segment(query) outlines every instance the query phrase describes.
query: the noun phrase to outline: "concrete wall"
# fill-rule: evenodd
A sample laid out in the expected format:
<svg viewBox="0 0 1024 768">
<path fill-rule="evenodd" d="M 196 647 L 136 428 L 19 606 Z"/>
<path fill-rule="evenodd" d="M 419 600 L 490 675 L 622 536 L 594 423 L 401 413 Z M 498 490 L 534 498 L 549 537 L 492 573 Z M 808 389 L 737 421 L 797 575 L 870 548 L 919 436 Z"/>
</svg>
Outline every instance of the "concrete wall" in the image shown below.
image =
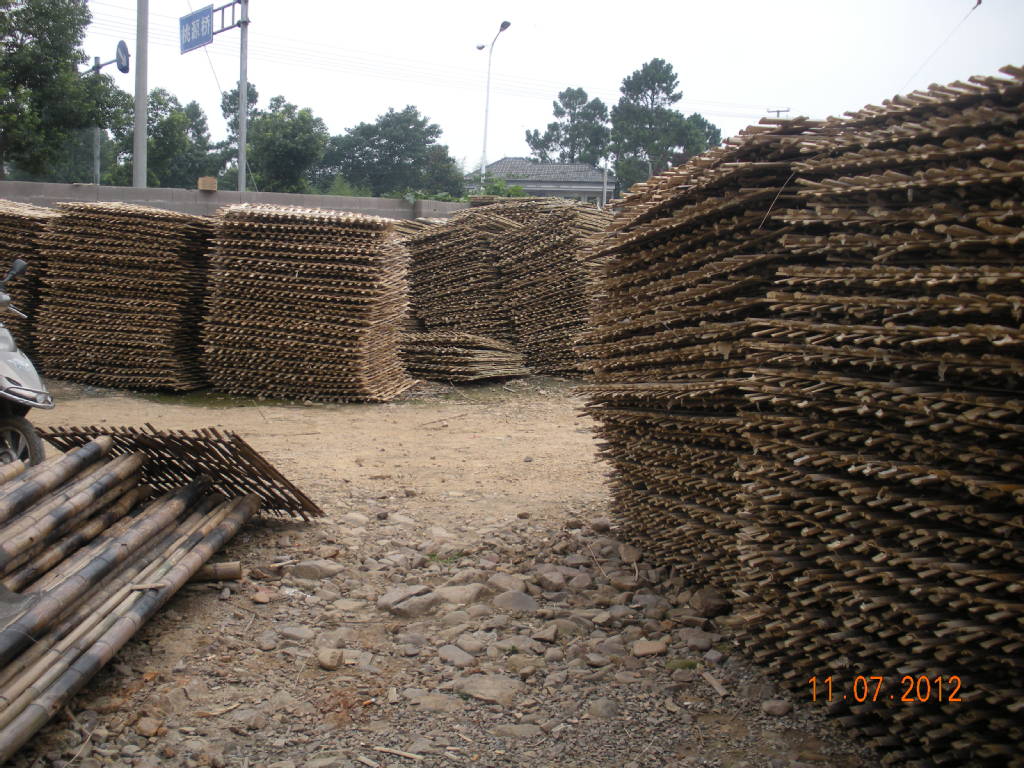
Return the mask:
<svg viewBox="0 0 1024 768">
<path fill-rule="evenodd" d="M 115 187 L 86 184 L 65 184 L 6 181 L 0 180 L 0 198 L 49 207 L 58 202 L 123 202 L 173 210 L 191 214 L 213 216 L 220 207 L 243 201 L 243 196 L 235 191 L 204 192 L 192 189 Z M 245 202 L 323 208 L 397 219 L 429 217 L 434 218 L 446 217 L 456 210 L 467 207 L 467 203 L 449 203 L 422 199 L 411 203 L 403 199 L 352 197 L 337 196 L 247 192 L 244 196 Z"/>
</svg>

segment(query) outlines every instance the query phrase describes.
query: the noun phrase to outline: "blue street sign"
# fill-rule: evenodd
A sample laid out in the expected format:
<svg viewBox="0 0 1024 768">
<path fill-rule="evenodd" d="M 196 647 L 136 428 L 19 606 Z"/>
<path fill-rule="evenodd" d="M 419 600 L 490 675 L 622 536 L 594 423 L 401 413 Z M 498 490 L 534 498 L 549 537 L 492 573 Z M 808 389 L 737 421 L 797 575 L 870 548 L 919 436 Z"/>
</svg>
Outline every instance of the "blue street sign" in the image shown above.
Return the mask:
<svg viewBox="0 0 1024 768">
<path fill-rule="evenodd" d="M 213 4 L 180 18 L 180 42 L 182 54 L 189 51 L 208 44 L 212 42 L 214 33 L 213 24 Z"/>
</svg>

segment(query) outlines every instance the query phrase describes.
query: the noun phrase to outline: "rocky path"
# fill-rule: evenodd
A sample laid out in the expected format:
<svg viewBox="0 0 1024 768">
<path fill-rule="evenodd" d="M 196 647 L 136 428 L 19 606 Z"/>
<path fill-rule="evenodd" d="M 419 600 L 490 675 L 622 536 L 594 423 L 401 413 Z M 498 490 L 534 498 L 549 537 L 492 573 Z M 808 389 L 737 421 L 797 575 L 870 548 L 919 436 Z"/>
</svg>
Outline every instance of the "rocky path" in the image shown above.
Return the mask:
<svg viewBox="0 0 1024 768">
<path fill-rule="evenodd" d="M 465 403 L 438 405 L 439 416 L 415 404 L 389 412 L 397 430 L 374 445 L 358 444 L 362 459 L 344 489 L 323 479 L 338 467 L 308 466 L 292 455 L 300 486 L 321 488 L 329 518 L 314 525 L 262 519 L 233 541 L 220 559 L 242 559 L 248 575 L 241 583 L 189 585 L 13 763 L 18 768 L 50 766 L 108 767 L 201 766 L 252 768 L 327 768 L 355 766 L 730 767 L 863 766 L 876 761 L 823 716 L 823 705 L 786 694 L 746 660 L 732 633 L 736 623 L 725 595 L 684 582 L 644 561 L 643 553 L 620 541 L 595 505 L 603 495 L 592 457 L 560 450 L 560 439 L 584 445 L 572 404 L 551 402 L 531 392 L 526 402 L 493 403 L 460 419 Z M 438 417 L 480 439 L 479 419 L 510 425 L 499 455 L 474 456 L 472 471 L 453 473 L 448 484 L 431 486 L 430 460 L 465 443 L 439 444 L 436 434 L 423 429 L 420 441 L 400 427 L 407 417 L 420 424 Z M 356 432 L 361 411 L 279 411 L 270 408 L 260 417 L 298 434 L 323 421 L 350 420 Z M 403 440 L 409 457 L 399 478 L 380 480 L 395 449 L 388 441 Z M 535 456 L 547 478 L 517 500 L 516 493 Z M 201 415 L 181 412 L 171 416 L 182 427 Z M 232 429 L 232 414 L 224 410 L 213 422 Z M 554 504 L 560 482 L 565 504 Z M 72 406 L 63 417 L 75 424 Z"/>
</svg>

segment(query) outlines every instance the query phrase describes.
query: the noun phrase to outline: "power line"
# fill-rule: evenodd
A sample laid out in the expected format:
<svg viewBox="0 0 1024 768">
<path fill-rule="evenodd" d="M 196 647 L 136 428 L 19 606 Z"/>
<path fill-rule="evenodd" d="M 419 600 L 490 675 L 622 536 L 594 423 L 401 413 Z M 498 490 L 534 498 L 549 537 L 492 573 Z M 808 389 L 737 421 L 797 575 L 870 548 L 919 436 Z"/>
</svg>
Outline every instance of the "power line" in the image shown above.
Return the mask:
<svg viewBox="0 0 1024 768">
<path fill-rule="evenodd" d="M 924 69 L 934 57 L 948 42 L 965 22 L 982 3 L 982 0 L 976 0 L 975 4 L 967 13 L 953 28 L 950 32 L 936 48 L 931 53 L 911 76 L 907 80 L 899 90 L 898 93 L 904 93 L 908 87 Z"/>
<path fill-rule="evenodd" d="M 358 73 L 379 79 L 406 82 L 417 82 L 460 90 L 479 89 L 481 75 L 474 69 L 441 65 L 383 55 L 377 52 L 363 56 L 281 36 L 264 34 L 252 41 L 250 51 L 252 60 L 274 64 L 300 64 L 306 68 L 335 72 Z M 495 88 L 506 95 L 553 98 L 566 86 L 554 81 L 534 78 L 495 76 Z M 756 119 L 763 111 L 760 105 L 693 98 L 681 100 L 681 106 L 698 110 L 712 116 Z M 126 29 L 116 20 L 94 21 L 92 27 L 96 32 L 123 33 Z M 618 91 L 602 88 L 588 91 L 607 101 L 617 101 Z M 150 37 L 177 46 L 177 35 L 169 32 L 155 34 Z M 164 14 L 163 18 L 177 20 Z M 98 4 L 116 7 L 105 3 Z"/>
</svg>

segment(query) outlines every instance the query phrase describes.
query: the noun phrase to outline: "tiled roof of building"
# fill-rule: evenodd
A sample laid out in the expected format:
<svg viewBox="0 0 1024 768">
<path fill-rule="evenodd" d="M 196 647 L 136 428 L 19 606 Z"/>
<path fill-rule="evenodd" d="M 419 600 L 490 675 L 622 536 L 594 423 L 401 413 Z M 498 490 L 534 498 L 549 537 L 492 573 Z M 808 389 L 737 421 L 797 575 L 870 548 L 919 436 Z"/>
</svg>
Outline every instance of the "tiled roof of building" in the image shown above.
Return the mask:
<svg viewBox="0 0 1024 768">
<path fill-rule="evenodd" d="M 588 182 L 603 182 L 603 170 L 584 163 L 542 163 L 526 158 L 505 157 L 487 166 L 487 175 L 514 181 Z M 614 174 L 609 171 L 608 183 L 612 185 L 615 181 Z"/>
</svg>

